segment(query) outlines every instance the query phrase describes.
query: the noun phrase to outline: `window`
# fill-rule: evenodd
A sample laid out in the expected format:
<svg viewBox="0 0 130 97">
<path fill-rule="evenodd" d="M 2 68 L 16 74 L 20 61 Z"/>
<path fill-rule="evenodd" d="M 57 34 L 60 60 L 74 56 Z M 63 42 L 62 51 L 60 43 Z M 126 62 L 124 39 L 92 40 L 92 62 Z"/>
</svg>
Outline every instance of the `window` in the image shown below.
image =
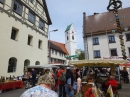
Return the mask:
<svg viewBox="0 0 130 97">
<path fill-rule="evenodd" d="M 38 48 L 41 49 L 42 49 L 42 41 L 40 39 L 38 43 Z"/>
<path fill-rule="evenodd" d="M 94 50 L 94 58 L 101 58 L 100 54 L 100 50 L 96 50 L 95 52 Z"/>
<path fill-rule="evenodd" d="M 41 20 L 39 20 L 39 28 L 42 30 L 44 30 L 44 22 Z"/>
<path fill-rule="evenodd" d="M 129 56 L 130 54 L 130 48 L 128 48 Z"/>
<path fill-rule="evenodd" d="M 111 52 L 111 56 L 117 56 L 117 50 L 115 49 L 111 49 L 110 52 Z"/>
<path fill-rule="evenodd" d="M 54 54 L 54 50 L 52 48 L 52 54 Z"/>
<path fill-rule="evenodd" d="M 35 65 L 40 65 L 40 63 L 41 62 L 37 61 L 36 60 Z"/>
<path fill-rule="evenodd" d="M 17 40 L 18 31 L 16 29 L 12 28 L 11 37 L 11 39 L 16 40 Z"/>
<path fill-rule="evenodd" d="M 14 2 L 13 9 L 17 14 L 22 15 L 22 8 L 23 6 L 17 1 L 19 0 L 15 0 Z"/>
<path fill-rule="evenodd" d="M 32 4 L 34 0 L 30 0 L 30 1 Z"/>
<path fill-rule="evenodd" d="M 69 39 L 67 35 L 67 41 Z"/>
<path fill-rule="evenodd" d="M 99 45 L 99 43 L 98 38 L 93 38 L 93 45 Z"/>
<path fill-rule="evenodd" d="M 30 34 L 28 37 L 28 45 L 32 45 L 32 38 L 33 38 Z"/>
<path fill-rule="evenodd" d="M 56 56 L 57 55 L 57 51 L 55 51 Z"/>
<path fill-rule="evenodd" d="M 4 0 L 0 0 L 0 4 L 1 2 L 3 5 Z"/>
<path fill-rule="evenodd" d="M 74 36 L 72 36 L 73 41 L 74 40 Z"/>
<path fill-rule="evenodd" d="M 35 22 L 35 16 L 30 10 L 28 16 L 28 21 L 34 24 Z"/>
<path fill-rule="evenodd" d="M 130 41 L 130 33 L 129 33 L 127 34 L 126 35 L 126 41 Z"/>
<path fill-rule="evenodd" d="M 17 59 L 12 57 L 12 58 L 9 59 L 8 68 L 8 73 L 11 73 L 16 72 Z"/>
<path fill-rule="evenodd" d="M 27 67 L 30 66 L 30 60 L 26 59 L 24 62 L 24 71 L 27 71 Z"/>
<path fill-rule="evenodd" d="M 114 35 L 110 35 L 109 37 L 108 35 L 109 43 L 115 43 L 115 39 Z"/>
</svg>

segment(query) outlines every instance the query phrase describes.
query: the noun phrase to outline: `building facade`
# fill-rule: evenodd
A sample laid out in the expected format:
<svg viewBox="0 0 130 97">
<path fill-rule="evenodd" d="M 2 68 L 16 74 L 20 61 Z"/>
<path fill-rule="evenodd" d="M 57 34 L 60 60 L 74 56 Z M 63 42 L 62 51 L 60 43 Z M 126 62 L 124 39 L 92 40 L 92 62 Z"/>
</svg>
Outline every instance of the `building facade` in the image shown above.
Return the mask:
<svg viewBox="0 0 130 97">
<path fill-rule="evenodd" d="M 117 27 L 115 17 L 113 13 L 114 12 L 107 12 L 103 13 L 95 13 L 95 14 L 90 16 L 86 16 L 86 13 L 83 13 L 83 37 L 84 41 L 85 57 L 87 59 L 122 59 L 123 56 L 122 55 L 121 47 L 120 43 L 119 34 L 117 31 Z M 129 57 L 130 55 L 130 17 L 130 8 L 119 9 L 119 14 L 120 24 L 122 28 L 123 36 L 125 47 L 127 57 Z"/>
<path fill-rule="evenodd" d="M 65 44 L 54 41 L 51 40 L 50 43 L 50 50 L 49 63 L 52 64 L 60 64 L 64 65 L 67 64 L 67 58 L 66 60 L 65 56 L 69 55 L 67 49 L 65 48 Z M 49 56 L 49 53 L 48 54 Z"/>
<path fill-rule="evenodd" d="M 0 75 L 2 76 L 6 76 L 13 75 L 18 76 L 22 75 L 24 70 L 25 70 L 28 65 L 44 65 L 48 63 L 47 54 L 48 34 L 48 28 L 51 23 L 51 19 L 50 19 L 45 0 L 0 0 L 0 40 L 1 38 L 0 45 L 1 45 L 0 50 L 0 60 L 1 62 L 0 67 L 1 65 L 0 71 Z"/>
<path fill-rule="evenodd" d="M 62 43 L 50 40 L 48 44 L 49 44 L 50 52 L 50 54 L 48 49 L 49 63 L 52 64 L 62 64 L 67 65 L 69 61 L 70 60 L 74 59 L 69 56 L 77 55 L 76 54 L 77 46 L 76 35 L 76 31 L 72 23 L 71 25 L 70 23 L 69 27 L 68 25 L 65 31 L 65 43 Z"/>
</svg>

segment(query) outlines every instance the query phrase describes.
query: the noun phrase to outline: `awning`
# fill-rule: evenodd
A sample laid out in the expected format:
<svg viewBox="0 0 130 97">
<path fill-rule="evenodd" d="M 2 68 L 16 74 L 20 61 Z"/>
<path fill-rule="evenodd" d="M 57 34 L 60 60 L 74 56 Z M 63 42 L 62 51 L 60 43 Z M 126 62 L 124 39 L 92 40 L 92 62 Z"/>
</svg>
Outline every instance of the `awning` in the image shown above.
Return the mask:
<svg viewBox="0 0 130 97">
<path fill-rule="evenodd" d="M 120 64 L 124 64 L 127 62 L 124 60 L 107 60 L 101 59 L 99 60 L 85 60 L 71 61 L 70 60 L 69 65 L 73 65 L 77 67 L 88 66 L 102 67 L 108 67 L 115 66 L 119 66 Z"/>
<path fill-rule="evenodd" d="M 130 66 L 130 63 L 125 63 L 127 64 L 120 64 L 120 66 Z"/>
</svg>

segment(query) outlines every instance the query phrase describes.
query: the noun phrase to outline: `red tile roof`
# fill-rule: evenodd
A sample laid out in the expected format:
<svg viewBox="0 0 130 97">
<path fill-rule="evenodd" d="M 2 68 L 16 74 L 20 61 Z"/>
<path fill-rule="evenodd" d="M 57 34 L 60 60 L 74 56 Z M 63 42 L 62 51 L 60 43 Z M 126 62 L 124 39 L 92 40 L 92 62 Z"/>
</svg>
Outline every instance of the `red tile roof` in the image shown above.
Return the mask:
<svg viewBox="0 0 130 97">
<path fill-rule="evenodd" d="M 53 44 L 53 46 L 51 45 L 51 48 L 55 49 L 56 48 L 56 50 L 58 50 L 64 52 L 66 55 L 69 55 L 69 54 L 65 46 L 65 44 L 58 42 L 50 40 L 50 43 L 52 43 Z M 54 47 L 54 46 L 56 46 Z M 59 49 L 59 48 L 61 48 Z M 61 50 L 60 50 L 61 49 Z"/>
</svg>

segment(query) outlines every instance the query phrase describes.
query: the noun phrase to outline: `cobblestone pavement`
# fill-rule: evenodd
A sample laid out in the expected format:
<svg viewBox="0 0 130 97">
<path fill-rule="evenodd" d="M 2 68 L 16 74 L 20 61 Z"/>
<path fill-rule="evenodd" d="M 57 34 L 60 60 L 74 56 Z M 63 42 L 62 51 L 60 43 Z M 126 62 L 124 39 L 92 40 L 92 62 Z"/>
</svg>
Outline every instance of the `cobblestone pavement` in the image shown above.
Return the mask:
<svg viewBox="0 0 130 97">
<path fill-rule="evenodd" d="M 122 89 L 123 90 L 119 91 L 119 97 L 130 97 L 130 84 L 122 84 Z"/>
<path fill-rule="evenodd" d="M 18 89 L 7 91 L 3 93 L 0 94 L 0 97 L 20 97 L 20 95 L 27 89 L 22 88 L 24 89 Z M 118 91 L 119 95 L 119 97 L 130 97 L 130 84 L 122 84 L 122 90 Z"/>
</svg>

